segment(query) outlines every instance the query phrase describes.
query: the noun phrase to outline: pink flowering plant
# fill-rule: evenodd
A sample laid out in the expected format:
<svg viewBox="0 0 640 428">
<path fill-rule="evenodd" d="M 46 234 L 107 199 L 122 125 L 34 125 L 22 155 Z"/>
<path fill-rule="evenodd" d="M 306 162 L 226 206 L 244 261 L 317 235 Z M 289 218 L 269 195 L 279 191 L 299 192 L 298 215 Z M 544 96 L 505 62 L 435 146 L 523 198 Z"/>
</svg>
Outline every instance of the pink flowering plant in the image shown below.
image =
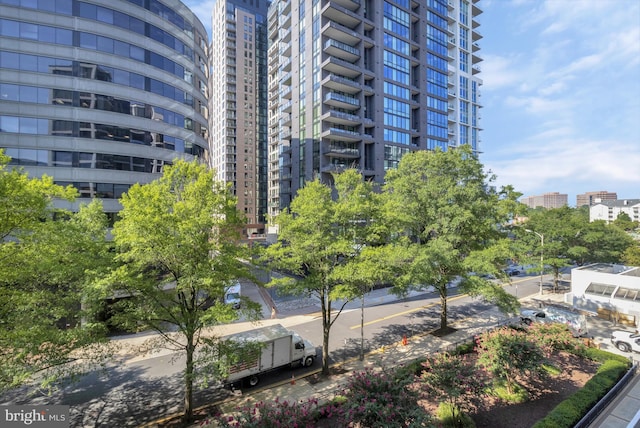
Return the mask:
<svg viewBox="0 0 640 428">
<path fill-rule="evenodd" d="M 377 372 L 371 369 L 353 373 L 350 377 L 343 394 L 346 399 L 342 407 L 344 420 L 361 427 L 382 427 L 389 428 L 434 426 L 431 423 L 431 416 L 417 403 L 420 397 L 418 392 L 409 386 L 416 380 L 412 377 L 403 376 L 399 378 L 395 376 L 395 372 L 384 370 Z"/>
<path fill-rule="evenodd" d="M 476 347 L 478 358 L 478 364 L 498 379 L 505 382 L 505 386 L 509 394 L 513 394 L 517 376 L 522 375 L 538 376 L 545 375 L 541 365 L 546 361 L 541 347 L 528 337 L 527 333 L 507 327 L 503 327 L 482 334 L 477 338 Z"/>
<path fill-rule="evenodd" d="M 280 401 L 278 397 L 272 402 L 259 402 L 250 407 L 240 408 L 235 416 L 227 416 L 221 415 L 216 418 L 217 426 L 224 428 L 238 427 L 247 428 L 314 428 L 316 425 L 316 421 L 318 413 L 318 403 L 316 399 L 311 399 L 301 402 Z"/>
<path fill-rule="evenodd" d="M 532 325 L 528 328 L 527 335 L 531 340 L 541 347 L 547 356 L 560 351 L 566 351 L 579 354 L 585 347 L 581 341 L 573 336 L 567 325 L 559 323 L 549 323 L 545 324 L 537 323 Z"/>
<path fill-rule="evenodd" d="M 429 358 L 422 364 L 423 371 L 420 377 L 422 389 L 427 396 L 439 402 L 448 403 L 451 410 L 452 421 L 455 426 L 463 426 L 463 413 L 467 413 L 474 407 L 481 406 L 487 385 L 485 372 L 476 367 L 470 355 L 454 355 L 446 353 L 441 353 Z"/>
</svg>

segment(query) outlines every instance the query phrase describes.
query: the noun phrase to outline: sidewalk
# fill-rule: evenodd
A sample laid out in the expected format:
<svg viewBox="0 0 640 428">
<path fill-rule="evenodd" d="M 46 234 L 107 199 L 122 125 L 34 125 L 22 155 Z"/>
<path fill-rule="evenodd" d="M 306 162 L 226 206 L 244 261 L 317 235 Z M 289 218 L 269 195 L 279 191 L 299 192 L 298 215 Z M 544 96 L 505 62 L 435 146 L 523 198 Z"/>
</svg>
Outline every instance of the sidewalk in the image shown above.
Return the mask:
<svg viewBox="0 0 640 428">
<path fill-rule="evenodd" d="M 476 335 L 499 325 L 507 323 L 510 319 L 494 308 L 462 321 L 450 324 L 458 331 L 443 337 L 436 337 L 427 332 L 408 338 L 405 346 L 401 341 L 377 350 L 365 356 L 365 360 L 354 359 L 332 366 L 340 368 L 343 374 L 335 375 L 317 382 L 313 381 L 312 375 L 317 374 L 319 370 L 311 373 L 302 378 L 295 378 L 294 382 L 288 381 L 260 390 L 252 390 L 246 395 L 236 396 L 217 405 L 222 414 L 233 415 L 240 407 L 249 407 L 258 402 L 273 402 L 276 398 L 281 401 L 297 402 L 312 398 L 317 399 L 320 403 L 329 401 L 343 388 L 352 372 L 364 370 L 368 368 L 377 369 L 402 365 L 429 354 L 445 350 L 453 350 L 460 344 L 468 342 Z M 600 338 L 595 342 L 602 349 L 624 355 L 605 339 L 614 327 L 611 322 L 595 318 L 589 318 L 590 331 L 598 331 Z M 539 304 L 563 304 L 563 294 L 534 295 L 521 299 L 522 307 L 538 308 Z M 624 409 L 628 414 L 632 410 Z M 285 320 L 275 320 L 281 322 Z"/>
</svg>

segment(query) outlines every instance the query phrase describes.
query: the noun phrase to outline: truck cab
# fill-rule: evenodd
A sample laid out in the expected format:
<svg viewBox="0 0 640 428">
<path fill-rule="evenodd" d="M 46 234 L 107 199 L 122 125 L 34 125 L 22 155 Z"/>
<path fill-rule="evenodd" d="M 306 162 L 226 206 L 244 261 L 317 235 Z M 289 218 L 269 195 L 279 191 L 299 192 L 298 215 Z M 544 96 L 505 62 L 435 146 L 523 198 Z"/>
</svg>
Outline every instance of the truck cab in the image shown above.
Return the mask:
<svg viewBox="0 0 640 428">
<path fill-rule="evenodd" d="M 224 303 L 231 305 L 235 309 L 239 309 L 241 304 L 241 287 L 239 282 L 235 282 L 235 283 L 225 289 Z"/>
</svg>

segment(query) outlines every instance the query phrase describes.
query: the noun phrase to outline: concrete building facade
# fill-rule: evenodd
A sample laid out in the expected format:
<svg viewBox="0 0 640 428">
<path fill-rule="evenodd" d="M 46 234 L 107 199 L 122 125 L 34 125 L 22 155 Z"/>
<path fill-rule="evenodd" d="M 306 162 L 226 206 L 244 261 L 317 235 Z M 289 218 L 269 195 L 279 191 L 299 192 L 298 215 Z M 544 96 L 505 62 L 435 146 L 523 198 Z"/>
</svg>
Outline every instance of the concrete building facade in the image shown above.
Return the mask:
<svg viewBox="0 0 640 428">
<path fill-rule="evenodd" d="M 576 197 L 576 207 L 591 206 L 601 202 L 605 200 L 617 200 L 617 193 L 613 192 L 603 191 L 594 191 L 592 192 L 587 192 L 583 194 L 578 194 Z"/>
<path fill-rule="evenodd" d="M 633 267 L 620 265 L 599 263 L 571 269 L 571 293 L 568 300 L 572 302 L 575 308 L 591 312 L 605 318 L 610 318 L 625 324 L 636 327 L 640 326 L 640 267 Z"/>
<path fill-rule="evenodd" d="M 614 221 L 622 213 L 626 213 L 632 221 L 640 221 L 640 199 L 624 199 L 622 200 L 605 200 L 590 207 L 589 213 L 590 221 L 603 220 L 609 223 Z"/>
<path fill-rule="evenodd" d="M 476 0 L 325 0 L 274 0 L 268 12 L 268 50 L 269 168 L 268 185 L 269 214 L 275 215 L 290 204 L 296 193 L 305 183 L 318 177 L 330 185 L 334 174 L 348 168 L 357 168 L 366 179 L 382 183 L 386 170 L 395 168 L 404 154 L 417 150 L 447 149 L 465 144 L 471 145 L 476 154 L 480 152 L 480 69 L 478 17 L 481 13 Z"/>
<path fill-rule="evenodd" d="M 196 16 L 179 0 L 112 0 L 108 2 L 92 0 L 40 0 L 36 1 L 0 0 L 0 146 L 12 159 L 12 164 L 22 166 L 32 176 L 50 175 L 59 184 L 76 186 L 81 196 L 70 208 L 74 209 L 94 197 L 103 198 L 105 212 L 112 215 L 121 209 L 117 199 L 135 183 L 147 183 L 159 177 L 164 167 L 178 158 L 208 158 L 208 51 L 206 30 Z"/>
<path fill-rule="evenodd" d="M 561 194 L 557 192 L 552 192 L 550 193 L 546 193 L 542 195 L 523 197 L 519 201 L 531 208 L 535 208 L 540 207 L 548 209 L 553 208 L 558 208 L 568 205 L 568 194 Z"/>
<path fill-rule="evenodd" d="M 267 205 L 267 17 L 268 1 L 258 0 L 249 2 L 238 0 L 218 0 L 214 5 L 212 20 L 211 65 L 211 143 L 212 147 L 211 166 L 215 169 L 218 179 L 231 184 L 234 193 L 238 200 L 238 209 L 246 215 L 248 223 L 246 233 L 249 237 L 263 235 Z"/>
</svg>

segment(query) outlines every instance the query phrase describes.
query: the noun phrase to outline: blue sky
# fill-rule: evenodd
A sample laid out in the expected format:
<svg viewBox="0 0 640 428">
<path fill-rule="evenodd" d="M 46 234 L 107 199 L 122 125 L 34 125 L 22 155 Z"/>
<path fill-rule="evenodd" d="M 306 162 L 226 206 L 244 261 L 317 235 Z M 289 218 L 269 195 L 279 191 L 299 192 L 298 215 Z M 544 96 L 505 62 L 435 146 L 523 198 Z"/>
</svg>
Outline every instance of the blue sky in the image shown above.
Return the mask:
<svg viewBox="0 0 640 428">
<path fill-rule="evenodd" d="M 500 186 L 510 184 L 526 196 L 552 192 L 567 193 L 569 205 L 575 205 L 575 196 L 580 193 L 602 190 L 617 192 L 619 198 L 640 198 L 640 2 L 636 0 L 481 0 L 478 5 L 484 12 L 478 19 L 483 37 L 480 42 L 482 90 L 481 137 L 482 163 L 497 176 L 496 184 Z M 209 30 L 214 0 L 182 0 L 194 11 Z"/>
</svg>

